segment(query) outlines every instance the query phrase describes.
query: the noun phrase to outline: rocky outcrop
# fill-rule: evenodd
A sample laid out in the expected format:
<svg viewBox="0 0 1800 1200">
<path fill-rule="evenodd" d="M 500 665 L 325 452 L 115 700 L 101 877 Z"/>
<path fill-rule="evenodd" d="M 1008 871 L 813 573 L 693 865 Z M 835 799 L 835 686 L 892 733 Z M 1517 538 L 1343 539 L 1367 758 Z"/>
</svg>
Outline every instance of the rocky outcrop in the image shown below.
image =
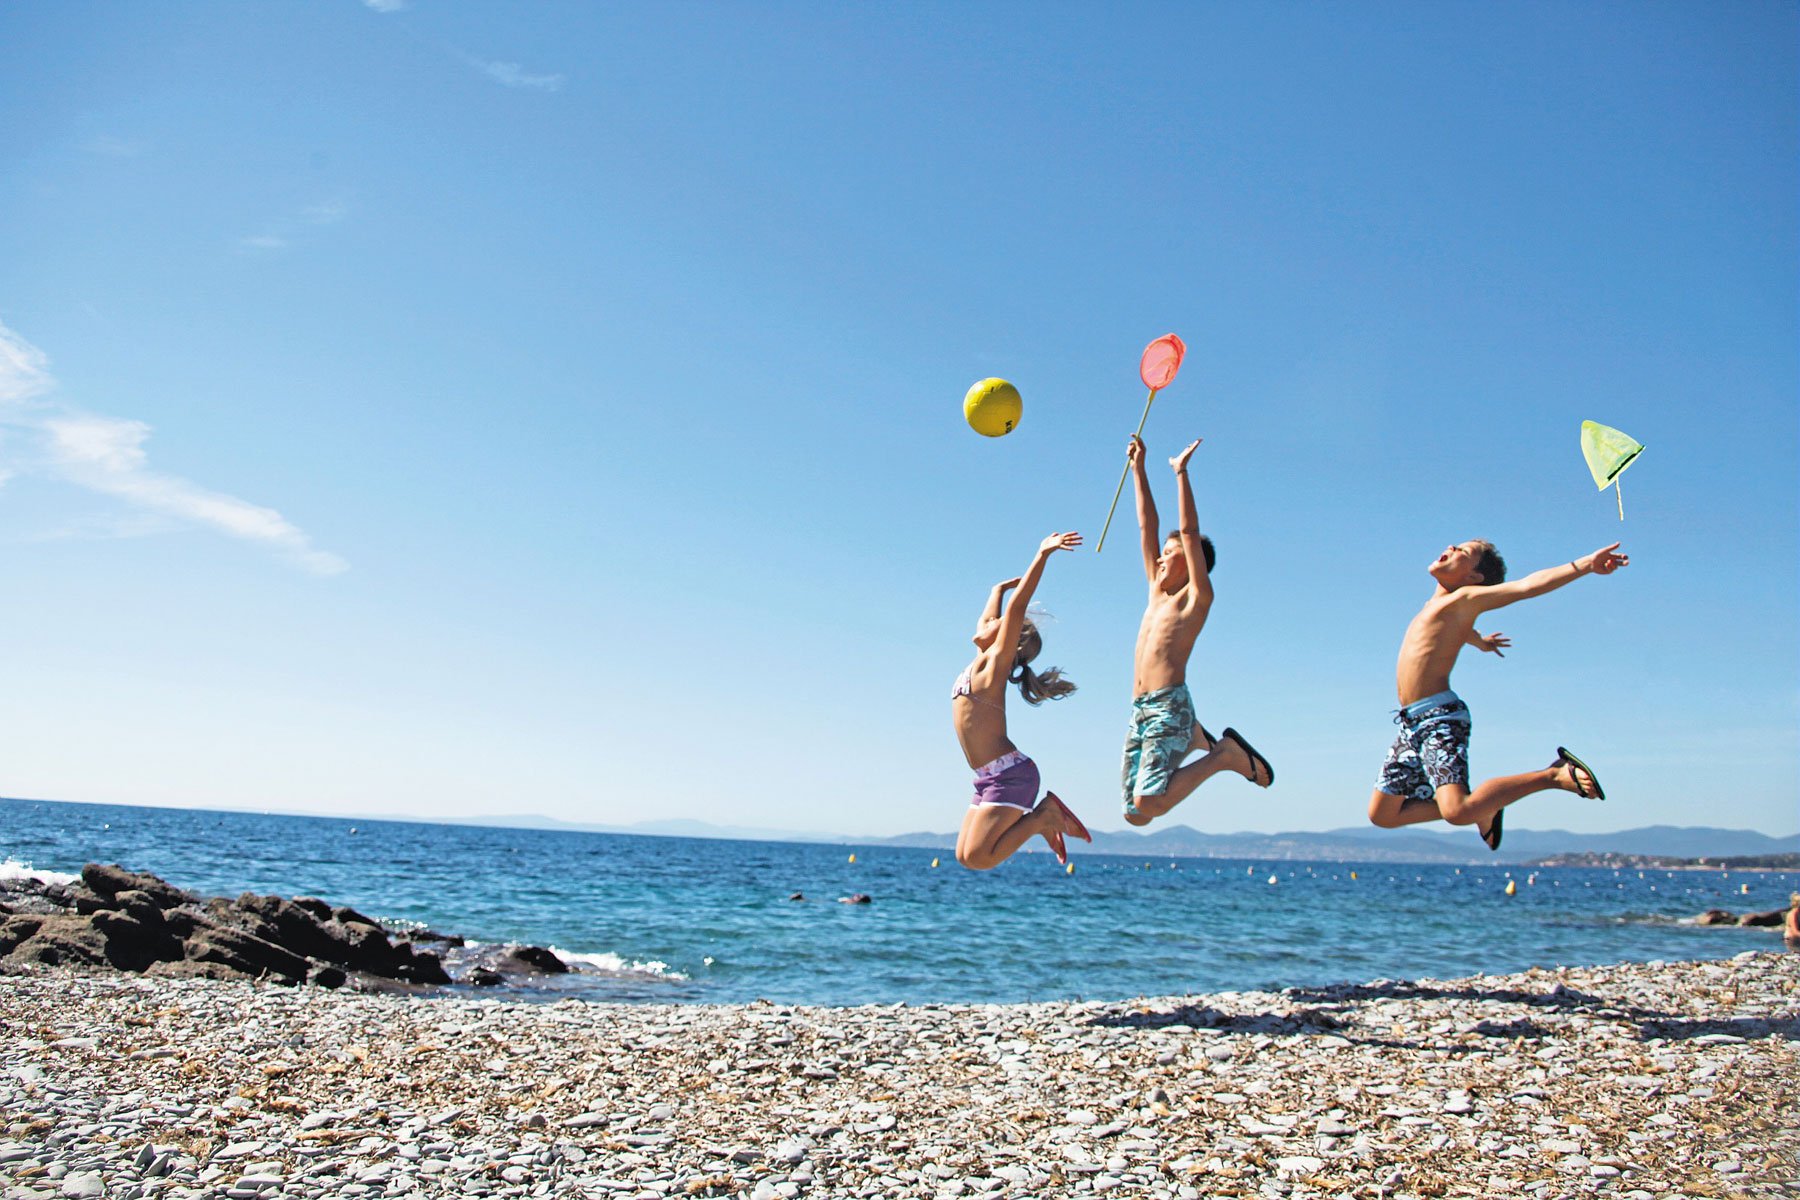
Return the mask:
<svg viewBox="0 0 1800 1200">
<path fill-rule="evenodd" d="M 1728 910 L 1709 909 L 1694 918 L 1694 923 L 1703 926 L 1719 926 L 1778 927 L 1784 924 L 1786 910 L 1775 910 L 1737 914 Z"/>
<path fill-rule="evenodd" d="M 78 883 L 46 884 L 30 879 L 10 882 L 0 905 L 0 961 L 107 968 L 165 977 L 265 979 L 290 984 L 308 982 L 327 987 L 384 981 L 418 986 L 453 983 L 438 953 L 352 909 L 311 897 L 286 898 L 246 893 L 233 900 L 199 897 L 152 875 L 129 871 L 116 865 L 87 864 Z M 532 946 L 517 951 L 536 971 L 567 969 L 553 954 Z M 460 947 L 462 938 L 427 933 L 417 940 Z"/>
<path fill-rule="evenodd" d="M 501 973 L 550 974 L 563 974 L 569 971 L 568 965 L 546 948 L 521 945 L 508 945 L 495 967 Z"/>
</svg>

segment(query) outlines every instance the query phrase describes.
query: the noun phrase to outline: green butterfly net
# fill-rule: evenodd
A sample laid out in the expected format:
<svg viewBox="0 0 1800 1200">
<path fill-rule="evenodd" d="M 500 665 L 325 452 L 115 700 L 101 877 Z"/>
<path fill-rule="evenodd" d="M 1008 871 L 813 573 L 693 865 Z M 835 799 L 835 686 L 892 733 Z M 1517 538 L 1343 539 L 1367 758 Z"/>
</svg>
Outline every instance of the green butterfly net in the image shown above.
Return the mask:
<svg viewBox="0 0 1800 1200">
<path fill-rule="evenodd" d="M 1610 485 L 1614 487 L 1618 500 L 1620 520 L 1624 519 L 1619 477 L 1646 447 L 1620 430 L 1585 419 L 1581 425 L 1580 444 L 1584 458 L 1598 489 L 1603 490 Z"/>
</svg>

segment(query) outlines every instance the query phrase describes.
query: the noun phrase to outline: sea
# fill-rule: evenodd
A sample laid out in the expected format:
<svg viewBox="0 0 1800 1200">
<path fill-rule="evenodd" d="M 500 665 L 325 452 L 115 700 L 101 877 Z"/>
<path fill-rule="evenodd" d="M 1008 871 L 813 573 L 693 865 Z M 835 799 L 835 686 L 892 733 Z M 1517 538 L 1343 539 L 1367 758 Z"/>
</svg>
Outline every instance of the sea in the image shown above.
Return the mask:
<svg viewBox="0 0 1800 1200">
<path fill-rule="evenodd" d="M 515 997 L 641 1003 L 925 1004 L 1097 1000 L 1515 972 L 1529 967 L 1724 958 L 1748 950 L 1781 950 L 1779 929 L 1696 926 L 1700 911 L 1784 909 L 1800 872 L 1499 867 L 1074 854 L 1071 873 L 1046 853 L 1021 853 L 989 873 L 961 869 L 948 849 L 683 838 L 0 799 L 0 875 L 74 875 L 88 861 L 115 862 L 208 896 L 249 892 L 317 896 L 394 924 L 462 935 L 476 943 L 548 945 L 578 969 L 510 990 Z"/>
</svg>

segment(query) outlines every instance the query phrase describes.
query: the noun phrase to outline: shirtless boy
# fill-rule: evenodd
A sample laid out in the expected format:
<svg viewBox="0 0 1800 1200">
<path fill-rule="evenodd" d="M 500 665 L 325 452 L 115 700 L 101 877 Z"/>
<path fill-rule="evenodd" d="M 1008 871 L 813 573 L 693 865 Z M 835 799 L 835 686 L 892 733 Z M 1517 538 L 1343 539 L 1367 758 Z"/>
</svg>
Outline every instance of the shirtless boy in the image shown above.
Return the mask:
<svg viewBox="0 0 1800 1200">
<path fill-rule="evenodd" d="M 1210 539 L 1201 535 L 1186 466 L 1201 441 L 1196 440 L 1170 461 L 1177 479 L 1179 528 L 1159 542 L 1158 516 L 1146 472 L 1144 443 L 1134 434 L 1127 450 L 1134 481 L 1143 563 L 1149 586 L 1148 604 L 1141 623 L 1135 651 L 1133 715 L 1125 746 L 1122 779 L 1125 821 L 1141 826 L 1164 814 L 1221 770 L 1238 774 L 1265 788 L 1274 781 L 1269 763 L 1232 728 L 1216 740 L 1196 721 L 1186 678 L 1187 663 L 1196 640 L 1207 619 L 1214 595 L 1209 575 L 1216 557 Z M 1183 760 L 1194 750 L 1206 751 L 1205 757 L 1183 767 Z"/>
<path fill-rule="evenodd" d="M 1555 590 L 1587 574 L 1608 575 L 1629 563 L 1617 543 L 1565 564 L 1505 583 L 1505 564 L 1490 542 L 1475 540 L 1447 548 L 1429 569 L 1438 587 L 1407 629 L 1397 664 L 1397 690 L 1401 707 L 1395 719 L 1402 729 L 1390 750 L 1369 805 L 1370 821 L 1386 829 L 1440 819 L 1459 825 L 1474 824 L 1491 850 L 1501 846 L 1503 808 L 1530 794 L 1554 788 L 1604 800 L 1598 780 L 1589 766 L 1559 746 L 1556 761 L 1541 770 L 1489 779 L 1470 791 L 1467 757 L 1471 720 L 1467 706 L 1450 689 L 1450 674 L 1465 644 L 1500 656 L 1510 642 L 1503 633 L 1479 634 L 1474 623 L 1486 612 Z"/>
</svg>

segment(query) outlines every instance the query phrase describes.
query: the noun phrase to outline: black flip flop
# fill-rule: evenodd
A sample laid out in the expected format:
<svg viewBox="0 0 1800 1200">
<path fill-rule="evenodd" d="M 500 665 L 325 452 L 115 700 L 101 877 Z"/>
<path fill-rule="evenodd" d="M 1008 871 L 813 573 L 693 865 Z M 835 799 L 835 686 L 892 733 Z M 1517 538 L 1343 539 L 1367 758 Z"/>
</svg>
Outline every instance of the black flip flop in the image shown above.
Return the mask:
<svg viewBox="0 0 1800 1200">
<path fill-rule="evenodd" d="M 1209 752 L 1217 745 L 1217 740 L 1210 732 L 1205 729 L 1204 725 L 1196 721 L 1195 728 L 1206 743 L 1204 752 Z"/>
<path fill-rule="evenodd" d="M 1605 794 L 1594 771 L 1587 764 L 1560 745 L 1557 750 L 1560 761 L 1565 761 L 1573 767 L 1586 774 L 1593 788 L 1591 795 L 1582 784 L 1580 777 L 1571 773 L 1579 794 L 1585 797 L 1605 801 Z"/>
<path fill-rule="evenodd" d="M 1243 749 L 1251 760 L 1254 771 L 1258 766 L 1268 773 L 1268 781 L 1256 785 L 1265 788 L 1271 786 L 1274 780 L 1273 768 L 1265 758 L 1256 751 L 1234 728 L 1226 727 L 1221 738 L 1234 741 Z"/>
<path fill-rule="evenodd" d="M 1495 816 L 1488 831 L 1479 835 L 1491 851 L 1497 851 L 1500 847 L 1503 836 L 1503 815 L 1504 811 L 1502 808 Z"/>
</svg>

